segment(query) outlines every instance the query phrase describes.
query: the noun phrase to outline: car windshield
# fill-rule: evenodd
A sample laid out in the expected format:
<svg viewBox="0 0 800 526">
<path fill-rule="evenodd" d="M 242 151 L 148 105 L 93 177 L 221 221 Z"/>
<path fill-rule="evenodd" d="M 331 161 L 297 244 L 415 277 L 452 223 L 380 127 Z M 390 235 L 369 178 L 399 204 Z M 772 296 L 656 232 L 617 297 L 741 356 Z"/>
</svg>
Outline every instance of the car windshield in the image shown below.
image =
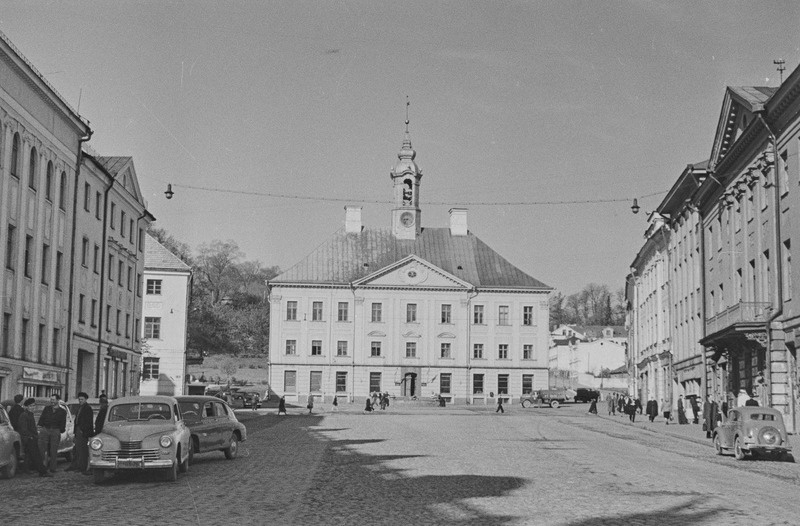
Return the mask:
<svg viewBox="0 0 800 526">
<path fill-rule="evenodd" d="M 774 421 L 776 417 L 772 414 L 757 413 L 753 413 L 749 416 L 751 420 L 755 420 Z"/>
<path fill-rule="evenodd" d="M 115 405 L 110 409 L 108 417 L 108 422 L 132 421 L 140 422 L 170 420 L 171 416 L 170 405 L 162 403 L 132 403 L 128 404 L 119 404 Z"/>
</svg>

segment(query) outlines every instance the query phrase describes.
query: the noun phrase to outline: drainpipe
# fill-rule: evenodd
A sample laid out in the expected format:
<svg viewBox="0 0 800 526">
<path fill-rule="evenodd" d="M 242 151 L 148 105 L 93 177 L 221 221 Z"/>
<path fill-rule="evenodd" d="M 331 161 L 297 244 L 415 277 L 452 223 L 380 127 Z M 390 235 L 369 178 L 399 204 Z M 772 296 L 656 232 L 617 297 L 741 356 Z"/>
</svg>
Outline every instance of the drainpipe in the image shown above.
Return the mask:
<svg viewBox="0 0 800 526">
<path fill-rule="evenodd" d="M 96 384 L 97 392 L 102 391 L 100 384 L 102 341 L 104 314 L 107 309 L 105 298 L 105 285 L 107 277 L 106 260 L 108 242 L 107 238 L 108 220 L 108 196 L 116 181 L 116 179 L 107 174 L 111 180 L 110 184 L 104 191 L 104 204 L 102 229 L 101 258 L 100 268 L 101 272 L 100 283 L 100 306 L 98 320 L 97 337 Z M 111 323 L 107 319 L 106 324 Z"/>
<path fill-rule="evenodd" d="M 701 292 L 700 297 L 700 319 L 702 332 L 700 340 L 706 337 L 706 290 L 705 267 L 706 263 L 704 227 L 703 222 L 703 216 L 701 210 L 695 204 L 693 213 L 697 214 L 697 221 L 699 252 L 699 283 Z M 702 376 L 701 377 L 701 391 L 706 402 L 708 399 L 708 372 L 706 350 L 705 346 L 702 346 L 701 357 Z"/>
<path fill-rule="evenodd" d="M 775 214 L 773 231 L 776 256 L 775 266 L 776 270 L 775 291 L 774 297 L 777 304 L 772 307 L 772 312 L 765 324 L 765 329 L 767 337 L 767 342 L 764 377 L 766 385 L 767 406 L 772 408 L 771 353 L 771 346 L 772 342 L 771 331 L 773 322 L 783 313 L 783 270 L 782 265 L 783 259 L 781 238 L 780 189 L 777 170 L 778 156 L 778 149 L 777 138 L 763 117 L 762 113 L 758 112 L 757 116 L 771 138 L 774 156 L 773 161 L 774 213 Z"/>
<path fill-rule="evenodd" d="M 76 225 L 78 201 L 78 191 L 81 167 L 83 158 L 82 144 L 89 141 L 93 134 L 93 130 L 87 128 L 87 135 L 83 137 L 79 138 L 79 145 L 76 166 L 74 195 L 73 196 L 73 209 L 71 235 L 70 262 L 70 271 L 68 293 L 68 301 L 70 305 L 68 309 L 67 336 L 66 359 L 65 390 L 69 390 L 70 374 L 72 367 L 72 344 L 73 336 L 72 331 L 73 325 L 73 312 L 74 276 L 75 246 L 76 248 L 75 237 L 77 228 Z M 65 393 L 65 402 L 68 398 L 68 393 Z M 53 353 L 57 352 L 56 348 Z"/>
<path fill-rule="evenodd" d="M 357 319 L 363 319 L 366 314 L 363 310 L 364 308 L 364 303 L 362 303 L 362 316 L 359 318 L 356 314 L 356 288 L 351 281 L 349 284 L 351 292 L 353 296 L 353 348 L 351 352 L 351 365 L 352 375 L 350 384 L 351 388 L 351 393 L 349 397 L 350 403 L 355 403 L 355 395 L 354 391 L 356 370 L 355 361 L 355 353 L 358 348 L 356 340 L 357 334 L 356 325 Z M 334 397 L 336 397 L 336 393 L 334 390 Z"/>
<path fill-rule="evenodd" d="M 467 291 L 466 324 L 466 337 L 467 353 L 466 351 L 467 363 L 466 394 L 465 399 L 471 403 L 471 390 L 472 385 L 471 370 L 471 333 L 470 310 L 471 302 L 478 294 L 477 288 L 473 286 L 472 288 Z M 485 399 L 485 381 L 484 383 L 484 401 Z"/>
</svg>

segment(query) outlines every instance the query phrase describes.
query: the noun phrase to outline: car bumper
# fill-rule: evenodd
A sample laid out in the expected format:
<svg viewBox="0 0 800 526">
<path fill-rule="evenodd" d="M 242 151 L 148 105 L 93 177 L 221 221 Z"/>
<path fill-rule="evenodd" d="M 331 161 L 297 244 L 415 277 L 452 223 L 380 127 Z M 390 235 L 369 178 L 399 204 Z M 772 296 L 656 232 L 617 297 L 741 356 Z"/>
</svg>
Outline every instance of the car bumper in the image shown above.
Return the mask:
<svg viewBox="0 0 800 526">
<path fill-rule="evenodd" d="M 89 467 L 95 469 L 127 470 L 156 469 L 170 468 L 173 467 L 173 460 L 169 459 L 145 461 L 127 462 L 134 459 L 125 459 L 124 463 L 119 459 L 115 461 L 101 460 L 90 460 Z"/>
<path fill-rule="evenodd" d="M 791 447 L 787 445 L 783 444 L 779 446 L 772 446 L 757 444 L 746 444 L 742 444 L 742 449 L 749 452 L 752 452 L 768 454 L 788 453 L 791 452 Z"/>
</svg>

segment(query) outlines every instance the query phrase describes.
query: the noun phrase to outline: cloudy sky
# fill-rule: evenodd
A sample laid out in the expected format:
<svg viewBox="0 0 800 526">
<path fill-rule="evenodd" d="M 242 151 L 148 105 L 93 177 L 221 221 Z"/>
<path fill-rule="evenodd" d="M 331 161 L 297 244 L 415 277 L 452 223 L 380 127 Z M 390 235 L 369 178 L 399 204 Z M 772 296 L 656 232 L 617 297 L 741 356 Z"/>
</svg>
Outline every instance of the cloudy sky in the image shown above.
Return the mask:
<svg viewBox="0 0 800 526">
<path fill-rule="evenodd" d="M 630 200 L 637 196 L 645 212 L 654 208 L 686 165 L 708 158 L 726 85 L 779 85 L 773 59 L 786 59 L 787 74 L 798 65 L 800 46 L 800 2 L 509 2 L 384 2 L 72 1 L 5 0 L 0 15 L 0 29 L 94 128 L 91 147 L 101 155 L 132 155 L 144 195 L 158 225 L 193 247 L 215 239 L 235 239 L 248 258 L 287 269 L 344 225 L 344 204 L 363 205 L 366 226 L 389 227 L 391 190 L 389 171 L 402 144 L 407 96 L 410 101 L 410 136 L 422 170 L 422 226 L 447 226 L 450 206 L 467 206 L 469 229 L 523 271 L 568 294 L 593 281 L 618 289 L 643 240 L 646 216 L 630 214 Z M 177 193 L 170 202 L 163 197 L 168 182 Z"/>
</svg>

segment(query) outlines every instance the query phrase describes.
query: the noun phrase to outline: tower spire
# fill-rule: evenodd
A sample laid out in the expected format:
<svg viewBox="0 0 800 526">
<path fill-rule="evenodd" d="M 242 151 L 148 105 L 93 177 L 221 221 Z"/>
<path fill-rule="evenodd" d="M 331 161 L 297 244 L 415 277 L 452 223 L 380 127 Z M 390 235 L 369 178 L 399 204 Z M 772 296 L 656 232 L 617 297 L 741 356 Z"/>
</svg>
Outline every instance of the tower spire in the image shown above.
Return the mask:
<svg viewBox="0 0 800 526">
<path fill-rule="evenodd" d="M 415 239 L 420 230 L 419 188 L 422 171 L 414 161 L 416 153 L 412 146 L 409 131 L 409 112 L 410 102 L 407 94 L 406 105 L 405 132 L 402 146 L 398 155 L 398 161 L 390 172 L 390 176 L 393 182 L 393 190 L 395 207 L 392 211 L 393 219 L 393 233 L 399 239 Z"/>
<path fill-rule="evenodd" d="M 405 123 L 406 127 L 405 132 L 407 135 L 409 132 L 409 108 L 410 104 L 409 97 L 407 94 L 406 99 L 407 97 L 406 106 L 406 118 Z"/>
</svg>

